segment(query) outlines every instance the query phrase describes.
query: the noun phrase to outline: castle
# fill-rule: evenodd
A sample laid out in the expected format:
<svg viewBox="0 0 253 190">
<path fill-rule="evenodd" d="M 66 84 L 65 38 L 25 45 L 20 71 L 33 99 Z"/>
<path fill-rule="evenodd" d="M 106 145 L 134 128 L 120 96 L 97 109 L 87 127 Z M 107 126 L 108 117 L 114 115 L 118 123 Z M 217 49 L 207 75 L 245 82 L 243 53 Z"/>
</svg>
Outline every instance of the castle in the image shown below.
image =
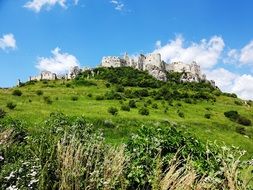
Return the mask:
<svg viewBox="0 0 253 190">
<path fill-rule="evenodd" d="M 139 70 L 146 71 L 151 75 L 157 79 L 163 81 L 167 81 L 166 72 L 177 72 L 182 73 L 181 80 L 183 82 L 200 82 L 202 81 L 211 83 L 211 85 L 215 87 L 215 81 L 207 81 L 206 76 L 201 73 L 200 66 L 195 62 L 188 64 L 180 62 L 167 63 L 162 61 L 160 53 L 153 53 L 145 55 L 141 54 L 139 56 L 131 57 L 126 53 L 123 57 L 113 56 L 107 56 L 103 57 L 100 66 L 103 67 L 131 67 Z M 83 71 L 88 69 L 81 69 L 77 66 L 71 68 L 67 75 L 58 75 L 49 71 L 42 71 L 40 75 L 28 78 L 30 81 L 37 80 L 45 80 L 68 79 L 74 79 L 77 75 Z"/>
<path fill-rule="evenodd" d="M 126 52 L 123 58 L 115 56 L 111 56 L 103 57 L 102 59 L 101 66 L 104 67 L 122 67 L 127 66 L 132 67 L 139 70 L 148 71 L 149 74 L 153 76 L 157 79 L 163 81 L 167 81 L 166 72 L 166 71 L 171 72 L 169 71 L 182 73 L 181 81 L 186 82 L 194 82 L 207 81 L 206 76 L 201 73 L 200 66 L 195 62 L 189 63 L 191 64 L 187 64 L 180 62 L 174 62 L 169 64 L 163 61 L 162 62 L 161 55 L 158 53 L 154 53 L 145 55 L 141 54 L 139 56 L 135 57 L 129 57 Z M 214 87 L 215 85 L 214 81 L 209 81 Z"/>
</svg>

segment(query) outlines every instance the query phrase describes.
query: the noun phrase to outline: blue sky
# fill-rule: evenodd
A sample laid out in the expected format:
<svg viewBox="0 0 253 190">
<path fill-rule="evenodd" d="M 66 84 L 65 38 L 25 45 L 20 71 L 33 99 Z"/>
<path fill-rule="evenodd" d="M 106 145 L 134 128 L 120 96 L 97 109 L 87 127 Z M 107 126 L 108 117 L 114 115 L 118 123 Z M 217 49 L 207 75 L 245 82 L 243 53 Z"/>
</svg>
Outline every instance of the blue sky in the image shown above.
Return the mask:
<svg viewBox="0 0 253 190">
<path fill-rule="evenodd" d="M 240 1 L 236 0 L 147 0 L 46 0 L 22 0 L 16 1 L 0 0 L 0 87 L 7 87 L 15 85 L 18 78 L 24 81 L 30 76 L 38 74 L 41 70 L 46 69 L 63 73 L 69 66 L 78 64 L 84 67 L 94 67 L 100 63 L 102 56 L 109 55 L 121 55 L 127 51 L 131 56 L 140 53 L 160 52 L 163 59 L 169 63 L 174 60 L 189 62 L 196 60 L 210 79 L 214 79 L 219 87 L 223 90 L 237 93 L 240 97 L 253 100 L 253 1 L 249 0 Z"/>
</svg>

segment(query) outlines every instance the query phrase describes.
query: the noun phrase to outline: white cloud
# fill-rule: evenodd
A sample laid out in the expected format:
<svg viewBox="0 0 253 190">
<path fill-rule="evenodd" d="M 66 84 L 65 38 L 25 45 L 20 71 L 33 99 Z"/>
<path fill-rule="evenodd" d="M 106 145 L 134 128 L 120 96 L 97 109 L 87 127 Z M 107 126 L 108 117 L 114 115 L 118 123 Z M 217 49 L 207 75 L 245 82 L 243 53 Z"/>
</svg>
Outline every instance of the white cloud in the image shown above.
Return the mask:
<svg viewBox="0 0 253 190">
<path fill-rule="evenodd" d="M 16 42 L 15 38 L 13 34 L 10 33 L 8 34 L 2 36 L 4 37 L 0 38 L 0 49 L 6 50 L 7 49 L 15 49 L 16 47 Z"/>
<path fill-rule="evenodd" d="M 210 71 L 206 71 L 205 74 L 206 74 L 208 79 L 210 80 L 214 80 L 217 86 L 222 90 L 227 92 L 231 92 L 232 88 L 234 84 L 234 82 L 238 77 L 239 76 L 223 68 L 219 68 Z"/>
<path fill-rule="evenodd" d="M 58 47 L 51 51 L 53 55 L 53 56 L 48 58 L 42 57 L 38 58 L 38 61 L 36 66 L 39 70 L 44 71 L 44 70 L 54 72 L 52 73 L 61 74 L 65 74 L 71 68 L 75 66 L 79 66 L 79 62 L 77 58 L 74 56 L 67 53 L 63 53 L 59 52 L 61 51 Z"/>
<path fill-rule="evenodd" d="M 167 44 L 163 46 L 162 46 L 160 41 L 156 42 L 157 49 L 153 52 L 160 53 L 161 55 L 163 60 L 169 63 L 172 62 L 177 61 L 181 61 L 187 63 L 191 63 L 189 62 L 195 61 L 204 69 L 209 69 L 216 65 L 225 46 L 224 42 L 222 38 L 217 36 L 213 36 L 208 42 L 206 39 L 202 39 L 199 43 L 193 43 L 193 42 L 187 47 L 185 47 L 184 42 L 185 42 L 182 36 L 178 36 L 173 40 L 172 40 Z"/>
<path fill-rule="evenodd" d="M 239 61 L 243 64 L 249 64 L 253 65 L 253 41 L 252 41 L 243 48 L 242 49 L 240 54 L 240 58 Z"/>
<path fill-rule="evenodd" d="M 114 6 L 115 10 L 120 11 L 122 11 L 125 5 L 121 2 L 117 0 L 111 0 L 110 3 L 112 3 Z"/>
<path fill-rule="evenodd" d="M 79 0 L 30 0 L 32 1 L 28 1 L 24 6 L 24 7 L 32 10 L 38 13 L 39 12 L 40 12 L 42 8 L 46 8 L 48 10 L 54 6 L 58 4 L 60 6 L 63 8 L 67 8 L 67 2 L 73 2 L 75 6 L 76 5 L 77 5 Z"/>
<path fill-rule="evenodd" d="M 234 85 L 231 90 L 233 92 L 237 94 L 238 94 L 238 96 L 244 99 L 253 99 L 253 76 L 251 75 L 247 75 L 245 74 L 239 77 L 235 80 Z"/>
<path fill-rule="evenodd" d="M 219 68 L 208 72 L 206 72 L 207 78 L 215 81 L 217 86 L 223 91 L 237 94 L 240 98 L 245 99 L 249 99 L 253 100 L 253 76 L 251 75 L 246 75 L 248 74 L 241 75 L 233 73 L 223 68 Z"/>
</svg>

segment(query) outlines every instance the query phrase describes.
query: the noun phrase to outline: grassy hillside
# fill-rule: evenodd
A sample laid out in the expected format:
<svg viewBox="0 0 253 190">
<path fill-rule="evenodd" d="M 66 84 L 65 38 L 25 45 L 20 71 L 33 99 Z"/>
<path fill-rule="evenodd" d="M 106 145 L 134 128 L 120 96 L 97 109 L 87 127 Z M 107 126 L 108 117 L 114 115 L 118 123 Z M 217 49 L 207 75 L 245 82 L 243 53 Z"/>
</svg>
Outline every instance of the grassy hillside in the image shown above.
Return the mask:
<svg viewBox="0 0 253 190">
<path fill-rule="evenodd" d="M 246 103 L 232 95 L 222 93 L 207 84 L 194 84 L 187 83 L 183 84 L 179 83 L 178 79 L 179 75 L 175 73 L 168 73 L 171 82 L 165 83 L 160 82 L 151 77 L 146 73 L 134 70 L 130 68 L 108 69 L 99 68 L 95 72 L 95 76 L 88 72 L 84 73 L 72 81 L 59 80 L 55 81 L 47 81 L 31 82 L 27 83 L 21 87 L 0 90 L 0 108 L 7 112 L 7 116 L 25 121 L 30 124 L 39 123 L 49 116 L 53 112 L 61 112 L 70 116 L 84 116 L 91 119 L 106 120 L 113 122 L 118 127 L 112 128 L 104 128 L 106 136 L 106 141 L 112 143 L 118 143 L 125 142 L 129 137 L 131 133 L 136 131 L 139 128 L 129 124 L 133 121 L 141 123 L 157 123 L 166 121 L 180 124 L 181 129 L 188 131 L 204 142 L 209 141 L 215 141 L 220 144 L 225 143 L 225 144 L 238 146 L 247 151 L 247 158 L 253 155 L 253 126 L 244 126 L 233 121 L 224 116 L 224 112 L 234 110 L 244 117 L 253 120 L 253 108 L 250 102 Z M 136 101 L 136 108 L 130 108 L 130 112 L 122 110 L 122 105 L 128 108 L 130 99 Z M 107 111 L 111 107 L 118 109 L 117 115 L 113 115 Z M 149 115 L 143 115 L 138 112 L 142 107 L 149 111 Z M 8 103 L 13 103 L 15 108 L 11 109 L 7 107 Z M 21 91 L 23 95 L 15 94 L 15 90 Z M 31 130 L 36 130 L 31 126 Z"/>
<path fill-rule="evenodd" d="M 94 72 L 88 71 L 81 74 L 73 80 L 39 81 L 26 82 L 19 87 L 8 89 L 0 89 L 0 189 L 95 189 L 120 189 L 124 190 L 141 189 L 248 189 L 252 186 L 252 161 L 247 160 L 252 158 L 253 152 L 252 102 L 239 100 L 235 94 L 223 93 L 218 89 L 205 82 L 197 83 L 180 83 L 180 73 L 167 73 L 170 82 L 158 81 L 146 73 L 130 68 L 97 68 Z"/>
</svg>

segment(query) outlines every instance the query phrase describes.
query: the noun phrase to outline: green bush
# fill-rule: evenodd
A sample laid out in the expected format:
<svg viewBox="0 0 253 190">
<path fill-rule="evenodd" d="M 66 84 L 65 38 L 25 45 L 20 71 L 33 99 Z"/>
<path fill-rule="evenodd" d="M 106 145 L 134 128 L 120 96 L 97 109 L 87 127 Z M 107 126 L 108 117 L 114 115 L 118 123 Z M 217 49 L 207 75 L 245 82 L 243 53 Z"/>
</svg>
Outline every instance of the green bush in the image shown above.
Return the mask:
<svg viewBox="0 0 253 190">
<path fill-rule="evenodd" d="M 158 109 L 158 104 L 157 103 L 153 103 L 152 106 L 153 109 Z"/>
<path fill-rule="evenodd" d="M 48 104 L 52 104 L 53 102 L 49 96 L 44 96 L 43 98 L 45 103 Z"/>
<path fill-rule="evenodd" d="M 251 120 L 243 116 L 239 116 L 237 120 L 237 124 L 238 123 L 245 126 L 250 126 L 251 124 Z"/>
<path fill-rule="evenodd" d="M 6 107 L 10 109 L 11 110 L 13 110 L 16 106 L 17 105 L 12 102 L 8 102 L 6 105 Z"/>
<path fill-rule="evenodd" d="M 37 89 L 36 94 L 39 96 L 43 95 L 43 91 L 42 90 L 38 90 Z"/>
<path fill-rule="evenodd" d="M 97 100 L 104 100 L 105 98 L 105 97 L 101 95 L 98 95 L 94 98 Z"/>
<path fill-rule="evenodd" d="M 126 111 L 130 111 L 130 106 L 128 105 L 122 105 L 121 108 L 121 110 Z"/>
<path fill-rule="evenodd" d="M 143 107 L 139 110 L 139 114 L 144 115 L 149 115 L 149 111 L 148 108 L 144 107 Z"/>
<path fill-rule="evenodd" d="M 118 109 L 114 107 L 110 107 L 109 109 L 108 107 L 108 113 L 109 113 L 115 116 L 118 114 Z"/>
<path fill-rule="evenodd" d="M 66 85 L 67 88 L 70 88 L 71 86 L 70 82 L 69 84 L 68 82 Z"/>
<path fill-rule="evenodd" d="M 76 101 L 80 98 L 77 96 L 72 96 L 71 99 L 72 101 Z"/>
<path fill-rule="evenodd" d="M 211 114 L 210 113 L 207 113 L 203 116 L 207 119 L 210 119 L 211 118 Z"/>
<path fill-rule="evenodd" d="M 242 126 L 237 126 L 236 128 L 236 132 L 243 135 L 246 135 L 246 131 L 244 127 Z"/>
<path fill-rule="evenodd" d="M 0 118 L 4 118 L 6 116 L 6 112 L 1 108 L 0 109 Z"/>
<path fill-rule="evenodd" d="M 182 111 L 178 111 L 178 116 L 182 118 L 184 118 L 185 117 L 183 112 Z"/>
<path fill-rule="evenodd" d="M 137 106 L 136 105 L 136 101 L 134 100 L 129 100 L 129 104 L 130 108 L 136 108 Z"/>
<path fill-rule="evenodd" d="M 117 93 L 118 92 L 124 92 L 124 87 L 121 85 L 117 85 L 115 89 Z"/>
<path fill-rule="evenodd" d="M 108 88 L 112 85 L 109 83 L 107 83 L 105 84 L 106 88 Z"/>
<path fill-rule="evenodd" d="M 224 112 L 225 117 L 229 118 L 230 120 L 235 121 L 239 118 L 239 115 L 237 111 L 232 110 L 230 111 Z"/>
<path fill-rule="evenodd" d="M 91 98 L 93 96 L 91 95 L 93 94 L 89 93 L 86 95 Z"/>
<path fill-rule="evenodd" d="M 237 105 L 242 106 L 243 105 L 242 101 L 236 100 L 233 102 Z"/>
<path fill-rule="evenodd" d="M 22 91 L 18 89 L 14 90 L 14 92 L 13 90 L 12 95 L 17 96 L 21 96 L 22 95 Z"/>
</svg>

